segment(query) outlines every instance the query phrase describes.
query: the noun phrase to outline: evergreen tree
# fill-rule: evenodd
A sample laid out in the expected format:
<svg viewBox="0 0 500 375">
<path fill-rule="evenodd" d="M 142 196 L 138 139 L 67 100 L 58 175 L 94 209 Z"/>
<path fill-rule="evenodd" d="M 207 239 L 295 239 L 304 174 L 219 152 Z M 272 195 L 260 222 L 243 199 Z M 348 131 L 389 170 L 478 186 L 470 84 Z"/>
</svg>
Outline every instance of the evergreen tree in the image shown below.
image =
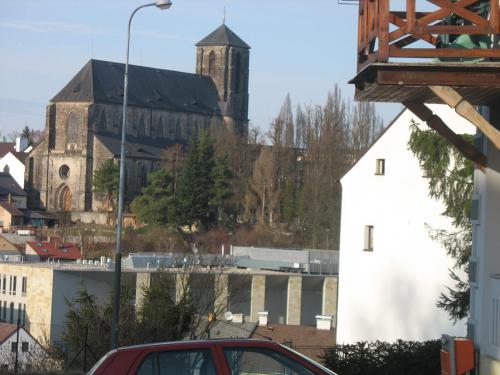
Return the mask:
<svg viewBox="0 0 500 375">
<path fill-rule="evenodd" d="M 205 226 L 209 224 L 211 219 L 209 201 L 210 203 L 212 186 L 212 171 L 214 164 L 213 158 L 214 152 L 212 142 L 206 131 L 201 131 L 198 137 L 193 137 L 189 145 L 187 160 L 185 164 L 179 187 L 178 202 L 176 213 L 177 221 L 178 225 L 186 225 L 190 226 L 197 223 Z"/>
<path fill-rule="evenodd" d="M 226 226 L 230 224 L 228 218 L 230 208 L 228 202 L 229 198 L 234 194 L 232 193 L 231 180 L 232 174 L 229 168 L 226 154 L 215 159 L 215 164 L 212 170 L 212 180 L 213 182 L 211 192 L 210 206 L 212 207 L 212 213 L 216 216 L 215 223 L 219 223 L 224 222 Z"/>
<path fill-rule="evenodd" d="M 165 225 L 174 222 L 175 206 L 174 183 L 173 177 L 165 170 L 161 169 L 150 174 L 148 180 L 148 185 L 142 189 L 142 194 L 134 199 L 131 204 L 131 208 L 141 221 L 148 224 Z"/>
<path fill-rule="evenodd" d="M 449 231 L 434 228 L 430 228 L 431 238 L 441 243 L 447 254 L 455 260 L 455 268 L 449 270 L 450 276 L 455 283 L 455 288 L 447 288 L 446 292 L 441 293 L 436 305 L 448 313 L 453 320 L 463 319 L 468 316 L 470 290 L 467 281 L 462 280 L 456 271 L 461 269 L 468 273 L 468 262 L 472 249 L 472 228 L 469 221 L 473 188 L 473 163 L 468 160 L 451 144 L 433 130 L 422 130 L 414 122 L 411 127 L 412 132 L 408 146 L 418 159 L 428 178 L 429 195 L 444 202 L 445 210 L 442 214 L 450 218 L 457 230 Z M 472 143 L 474 138 L 469 135 L 461 135 L 464 139 Z"/>
<path fill-rule="evenodd" d="M 194 319 L 196 311 L 196 307 L 192 300 L 191 295 L 187 287 L 178 302 L 174 301 L 175 291 L 175 285 L 172 280 L 171 275 L 161 270 L 151 275 L 152 281 L 149 286 L 142 286 L 144 297 L 138 315 L 141 334 L 144 338 L 143 343 L 176 340 L 182 340 L 189 331 Z"/>
<path fill-rule="evenodd" d="M 110 212 L 112 213 L 112 217 L 116 218 L 116 204 L 119 187 L 119 165 L 114 163 L 113 159 L 108 159 L 99 167 L 96 170 L 93 177 L 93 183 L 94 191 L 101 199 L 105 201 L 108 215 L 108 224 L 110 221 Z"/>
</svg>

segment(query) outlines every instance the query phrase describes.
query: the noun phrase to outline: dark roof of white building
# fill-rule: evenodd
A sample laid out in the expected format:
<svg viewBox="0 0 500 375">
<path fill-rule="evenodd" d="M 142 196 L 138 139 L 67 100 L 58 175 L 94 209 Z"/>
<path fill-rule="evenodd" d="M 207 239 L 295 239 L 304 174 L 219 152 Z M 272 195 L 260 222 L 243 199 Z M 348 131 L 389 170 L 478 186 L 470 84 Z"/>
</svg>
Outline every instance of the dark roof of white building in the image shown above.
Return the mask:
<svg viewBox="0 0 500 375">
<path fill-rule="evenodd" d="M 195 74 L 133 65 L 129 65 L 128 105 L 184 112 L 216 115 L 220 115 L 217 89 L 211 77 Z M 123 87 L 125 64 L 91 59 L 64 88 L 50 101 L 55 102 L 95 102 L 123 104 Z"/>
<path fill-rule="evenodd" d="M 0 196 L 4 196 L 9 194 L 9 193 L 14 196 L 26 196 L 26 192 L 24 191 L 10 174 L 5 172 L 0 172 Z"/>
<path fill-rule="evenodd" d="M 195 45 L 197 46 L 228 46 L 239 47 L 249 49 L 252 48 L 246 43 L 238 36 L 228 27 L 224 24 L 223 24 Z"/>
</svg>

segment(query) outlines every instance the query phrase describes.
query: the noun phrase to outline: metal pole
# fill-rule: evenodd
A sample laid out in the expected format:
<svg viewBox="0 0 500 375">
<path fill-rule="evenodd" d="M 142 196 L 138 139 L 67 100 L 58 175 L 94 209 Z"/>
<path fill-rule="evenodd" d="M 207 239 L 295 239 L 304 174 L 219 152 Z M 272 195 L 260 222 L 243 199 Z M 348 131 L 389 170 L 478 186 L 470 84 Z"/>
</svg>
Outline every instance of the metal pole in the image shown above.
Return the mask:
<svg viewBox="0 0 500 375">
<path fill-rule="evenodd" d="M 114 295 L 113 316 L 111 330 L 111 349 L 116 349 L 118 341 L 120 296 L 121 280 L 121 262 L 122 258 L 121 245 L 122 234 L 123 214 L 125 174 L 125 160 L 126 158 L 125 151 L 127 116 L 128 82 L 129 49 L 130 45 L 130 37 L 131 23 L 134 15 L 139 9 L 155 5 L 157 4 L 153 2 L 137 7 L 130 16 L 128 24 L 125 71 L 124 76 L 124 90 L 122 126 L 120 157 L 119 186 L 118 207 L 116 233 L 115 271 L 114 290 Z"/>
<path fill-rule="evenodd" d="M 16 348 L 15 361 L 15 365 L 14 374 L 17 375 L 18 373 L 18 362 L 19 344 L 19 335 L 20 323 L 20 319 L 18 315 L 17 325 L 16 340 Z"/>
</svg>

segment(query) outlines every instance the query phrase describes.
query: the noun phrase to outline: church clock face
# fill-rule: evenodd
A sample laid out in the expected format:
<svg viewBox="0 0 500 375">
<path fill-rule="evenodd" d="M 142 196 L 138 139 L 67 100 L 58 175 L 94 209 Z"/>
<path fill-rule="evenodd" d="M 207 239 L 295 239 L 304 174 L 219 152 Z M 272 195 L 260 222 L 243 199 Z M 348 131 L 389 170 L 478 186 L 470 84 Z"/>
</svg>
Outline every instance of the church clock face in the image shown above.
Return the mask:
<svg viewBox="0 0 500 375">
<path fill-rule="evenodd" d="M 70 170 L 69 166 L 65 165 L 62 165 L 59 169 L 59 175 L 62 180 L 66 180 L 69 176 L 70 174 Z"/>
</svg>

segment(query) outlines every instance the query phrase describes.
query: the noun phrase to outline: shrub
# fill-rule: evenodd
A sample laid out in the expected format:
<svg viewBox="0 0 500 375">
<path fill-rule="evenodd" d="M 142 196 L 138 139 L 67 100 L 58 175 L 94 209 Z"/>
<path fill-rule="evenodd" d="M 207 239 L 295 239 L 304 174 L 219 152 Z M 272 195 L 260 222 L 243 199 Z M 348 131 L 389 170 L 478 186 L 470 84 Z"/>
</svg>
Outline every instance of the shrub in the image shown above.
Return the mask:
<svg viewBox="0 0 500 375">
<path fill-rule="evenodd" d="M 440 375 L 440 351 L 441 345 L 440 340 L 436 340 L 421 342 L 399 340 L 393 343 L 390 343 L 378 341 L 374 342 L 360 342 L 353 344 L 339 345 L 325 350 L 324 354 L 322 358 L 325 366 L 342 375 L 397 375 L 401 374 L 410 375 Z"/>
</svg>

